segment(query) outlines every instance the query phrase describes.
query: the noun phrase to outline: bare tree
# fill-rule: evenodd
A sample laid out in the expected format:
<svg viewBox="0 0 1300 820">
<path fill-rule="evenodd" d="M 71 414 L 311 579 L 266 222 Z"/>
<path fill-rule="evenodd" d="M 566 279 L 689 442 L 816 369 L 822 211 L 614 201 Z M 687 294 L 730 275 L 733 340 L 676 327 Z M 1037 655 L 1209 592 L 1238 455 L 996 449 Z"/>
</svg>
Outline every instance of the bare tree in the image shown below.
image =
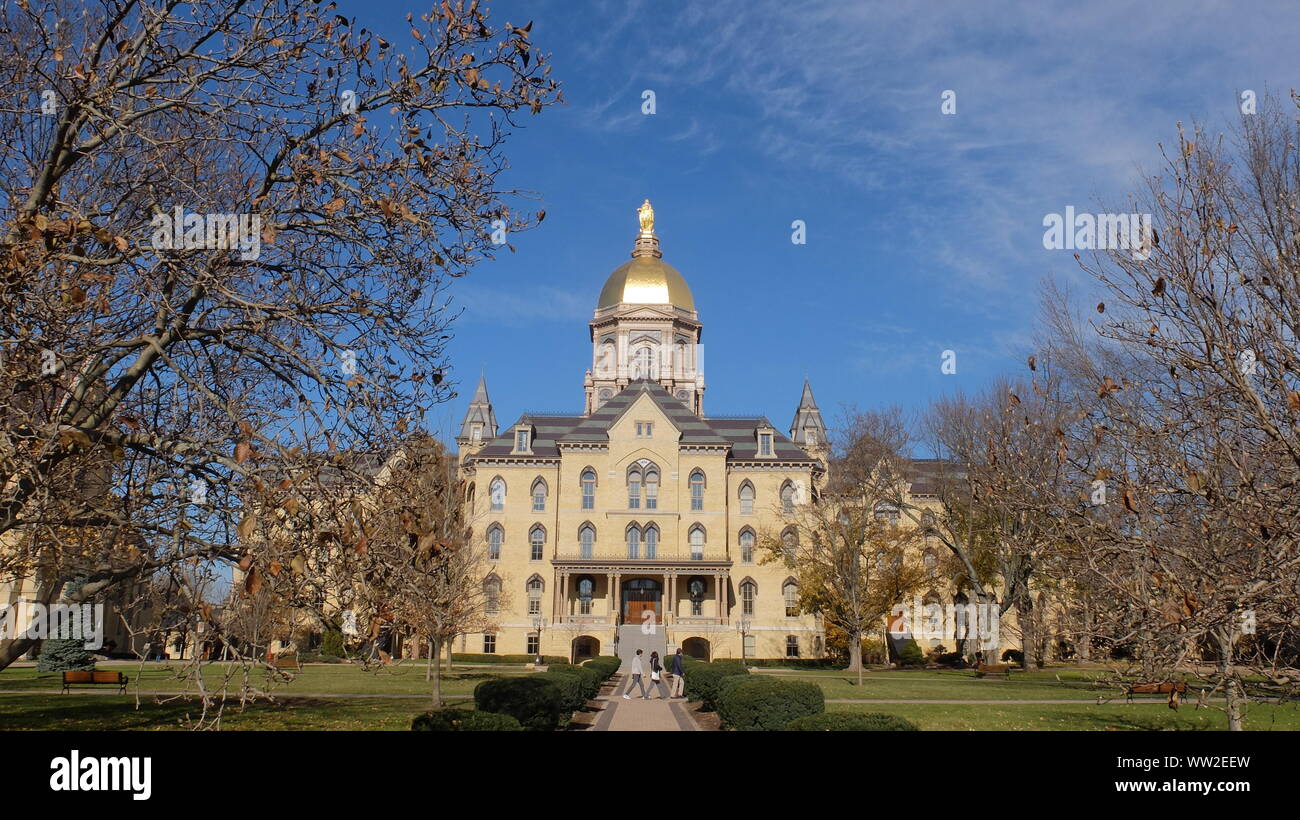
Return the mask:
<svg viewBox="0 0 1300 820">
<path fill-rule="evenodd" d="M 529 26 L 491 24 L 477 2 L 446 2 L 411 23 L 411 42 L 399 48 L 314 0 L 186 4 L 145 0 L 21 0 L 0 9 L 0 79 L 11 91 L 0 112 L 0 356 L 0 573 L 39 577 L 42 599 L 50 601 L 72 573 L 85 578 L 79 598 L 189 562 L 217 573 L 240 561 L 253 587 L 272 572 L 269 560 L 242 548 L 268 520 L 250 512 L 305 503 L 298 482 L 331 454 L 357 445 L 390 450 L 405 426 L 450 394 L 444 351 L 454 314 L 445 286 L 495 249 L 493 239 L 542 219 L 511 207 L 517 194 L 498 186 L 506 139 L 520 112 L 536 113 L 560 98 L 547 61 L 530 43 Z M 93 548 L 72 547 L 53 528 L 97 533 Z M 26 640 L 0 640 L 0 669 L 29 648 Z"/>
</svg>

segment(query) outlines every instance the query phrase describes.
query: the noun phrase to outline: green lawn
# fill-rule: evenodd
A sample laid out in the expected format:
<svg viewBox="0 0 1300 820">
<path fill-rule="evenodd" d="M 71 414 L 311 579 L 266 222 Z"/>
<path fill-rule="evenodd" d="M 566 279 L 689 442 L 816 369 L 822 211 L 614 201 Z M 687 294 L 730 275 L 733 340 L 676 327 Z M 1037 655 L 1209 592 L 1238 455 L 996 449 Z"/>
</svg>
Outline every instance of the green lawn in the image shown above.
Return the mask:
<svg viewBox="0 0 1300 820">
<path fill-rule="evenodd" d="M 1177 713 L 1163 705 L 1113 703 L 1103 706 L 1080 704 L 1043 705 L 1029 704 L 1007 705 L 897 704 L 827 704 L 827 712 L 879 712 L 906 718 L 923 730 L 1167 730 L 1227 730 L 1227 721 L 1222 711 L 1210 708 L 1198 710 L 1185 703 Z M 1247 730 L 1300 730 L 1300 704 L 1279 706 L 1253 704 L 1248 708 L 1246 724 Z"/>
<path fill-rule="evenodd" d="M 129 730 L 138 731 L 187 730 L 200 713 L 195 700 L 156 703 L 145 699 L 138 710 L 132 697 L 69 694 L 65 695 L 0 695 L 0 730 Z M 228 705 L 222 714 L 221 727 L 227 730 L 390 730 L 408 730 L 414 716 L 428 708 L 427 702 L 417 699 L 288 699 L 276 704 L 258 703 L 241 709 L 237 702 Z"/>
<path fill-rule="evenodd" d="M 424 695 L 430 694 L 432 684 L 425 680 L 425 670 L 422 664 L 402 665 L 368 671 L 349 664 L 332 665 L 307 665 L 290 680 L 272 680 L 264 670 L 253 670 L 248 683 L 274 693 Z M 196 691 L 195 682 L 160 664 L 147 664 L 143 669 L 133 664 L 100 664 L 100 669 L 121 671 L 131 677 L 128 692 L 146 694 L 157 692 Z M 442 691 L 444 696 L 469 696 L 479 682 L 491 677 L 526 674 L 522 667 L 458 667 L 443 674 Z M 58 673 L 40 674 L 33 667 L 11 668 L 0 671 L 0 695 L 7 691 L 41 689 L 61 692 L 61 677 Z M 203 667 L 203 678 L 208 688 L 219 688 L 227 681 L 232 692 L 240 687 L 244 671 L 235 664 L 214 663 Z"/>
<path fill-rule="evenodd" d="M 829 699 L 878 700 L 904 699 L 969 700 L 1096 700 L 1124 699 L 1124 690 L 1104 681 L 1113 673 L 1102 667 L 1082 668 L 1071 666 L 1061 666 L 1026 672 L 1013 671 L 1008 679 L 976 678 L 973 670 L 874 670 L 864 675 L 862 686 L 858 687 L 856 675 L 839 670 L 783 670 L 759 669 L 757 674 L 774 674 L 786 679 L 806 680 L 817 683 Z M 1190 681 L 1186 699 L 1194 700 L 1201 685 Z M 1162 696 L 1138 696 L 1165 702 Z"/>
</svg>

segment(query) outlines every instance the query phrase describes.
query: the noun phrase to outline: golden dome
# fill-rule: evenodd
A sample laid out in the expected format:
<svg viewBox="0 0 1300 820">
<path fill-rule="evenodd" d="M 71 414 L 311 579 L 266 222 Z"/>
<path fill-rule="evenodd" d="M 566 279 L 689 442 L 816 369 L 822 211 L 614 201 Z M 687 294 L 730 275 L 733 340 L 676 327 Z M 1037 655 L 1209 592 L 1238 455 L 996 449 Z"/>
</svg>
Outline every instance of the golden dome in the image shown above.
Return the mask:
<svg viewBox="0 0 1300 820">
<path fill-rule="evenodd" d="M 691 311 L 695 310 L 692 294 L 683 276 L 676 269 L 662 261 L 658 238 L 654 232 L 654 212 L 648 198 L 637 211 L 640 228 L 630 260 L 619 267 L 609 276 L 601 292 L 597 309 L 601 309 L 622 303 L 641 304 L 669 304 Z"/>
<path fill-rule="evenodd" d="M 682 274 L 658 258 L 650 256 L 640 256 L 632 259 L 615 269 L 606 282 L 600 294 L 598 309 L 609 307 L 621 303 L 646 304 L 669 304 L 688 310 L 695 310 L 692 294 Z"/>
</svg>

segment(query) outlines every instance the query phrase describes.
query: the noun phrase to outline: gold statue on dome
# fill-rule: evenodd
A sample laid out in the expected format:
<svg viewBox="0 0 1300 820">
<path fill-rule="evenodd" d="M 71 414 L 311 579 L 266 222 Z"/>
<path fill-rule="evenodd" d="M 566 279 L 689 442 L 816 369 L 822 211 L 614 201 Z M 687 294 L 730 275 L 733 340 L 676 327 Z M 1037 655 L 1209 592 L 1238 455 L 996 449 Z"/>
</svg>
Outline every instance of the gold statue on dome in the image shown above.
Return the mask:
<svg viewBox="0 0 1300 820">
<path fill-rule="evenodd" d="M 654 211 L 648 199 L 648 197 L 638 211 L 641 233 L 647 235 L 653 233 L 654 225 Z"/>
</svg>

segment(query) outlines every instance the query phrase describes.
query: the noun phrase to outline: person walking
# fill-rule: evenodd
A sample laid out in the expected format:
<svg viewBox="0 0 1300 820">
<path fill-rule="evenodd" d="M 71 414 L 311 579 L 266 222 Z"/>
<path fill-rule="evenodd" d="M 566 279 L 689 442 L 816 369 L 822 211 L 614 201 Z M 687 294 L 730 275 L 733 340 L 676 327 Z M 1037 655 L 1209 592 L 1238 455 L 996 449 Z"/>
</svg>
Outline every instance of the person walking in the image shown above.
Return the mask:
<svg viewBox="0 0 1300 820">
<path fill-rule="evenodd" d="M 633 686 L 639 686 L 642 699 L 646 699 L 646 690 L 644 682 L 642 678 L 644 670 L 641 657 L 643 650 L 637 649 L 635 655 L 632 660 L 631 671 L 632 677 L 627 689 L 623 695 L 624 699 L 631 699 L 630 693 Z"/>
<path fill-rule="evenodd" d="M 673 656 L 671 664 L 671 673 L 673 677 L 671 692 L 671 697 L 678 698 L 684 697 L 684 663 L 681 649 L 679 647 Z"/>
<path fill-rule="evenodd" d="M 651 653 L 650 661 L 652 688 L 659 692 L 659 699 L 667 699 L 664 686 L 662 679 L 663 673 L 663 668 L 657 650 Z"/>
</svg>

